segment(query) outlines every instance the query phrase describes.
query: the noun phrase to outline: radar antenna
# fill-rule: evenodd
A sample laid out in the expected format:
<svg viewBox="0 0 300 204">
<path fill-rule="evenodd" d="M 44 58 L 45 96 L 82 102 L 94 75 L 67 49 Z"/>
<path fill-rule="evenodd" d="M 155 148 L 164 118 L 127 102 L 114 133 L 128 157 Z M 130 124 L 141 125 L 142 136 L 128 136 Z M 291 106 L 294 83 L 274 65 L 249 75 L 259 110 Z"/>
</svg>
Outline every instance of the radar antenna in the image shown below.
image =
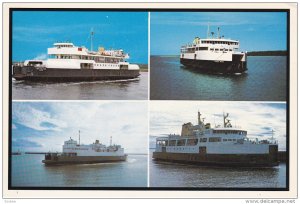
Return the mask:
<svg viewBox="0 0 300 204">
<path fill-rule="evenodd" d="M 232 127 L 231 123 L 229 122 L 232 120 L 226 119 L 227 120 L 225 124 L 225 127 Z"/>
<path fill-rule="evenodd" d="M 228 120 L 227 117 L 228 119 L 229 113 L 226 113 L 226 116 L 225 113 L 223 113 L 223 122 L 225 124 L 223 124 L 225 128 L 227 124 L 226 119 Z"/>
</svg>

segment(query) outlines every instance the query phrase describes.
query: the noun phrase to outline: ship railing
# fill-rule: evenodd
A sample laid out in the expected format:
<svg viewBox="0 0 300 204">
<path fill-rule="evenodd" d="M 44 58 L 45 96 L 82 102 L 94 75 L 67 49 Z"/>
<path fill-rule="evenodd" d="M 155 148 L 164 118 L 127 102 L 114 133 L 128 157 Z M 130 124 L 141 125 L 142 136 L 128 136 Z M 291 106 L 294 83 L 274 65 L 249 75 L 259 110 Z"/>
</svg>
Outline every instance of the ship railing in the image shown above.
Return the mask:
<svg viewBox="0 0 300 204">
<path fill-rule="evenodd" d="M 46 153 L 45 156 L 45 160 L 54 160 L 61 154 L 59 153 L 54 153 L 48 152 L 50 153 Z"/>
<path fill-rule="evenodd" d="M 13 66 L 18 66 L 23 67 L 24 66 L 24 62 L 13 62 Z"/>
<path fill-rule="evenodd" d="M 276 140 L 270 140 L 264 139 L 266 140 L 244 140 L 247 141 L 253 144 L 278 144 L 278 141 Z"/>
</svg>

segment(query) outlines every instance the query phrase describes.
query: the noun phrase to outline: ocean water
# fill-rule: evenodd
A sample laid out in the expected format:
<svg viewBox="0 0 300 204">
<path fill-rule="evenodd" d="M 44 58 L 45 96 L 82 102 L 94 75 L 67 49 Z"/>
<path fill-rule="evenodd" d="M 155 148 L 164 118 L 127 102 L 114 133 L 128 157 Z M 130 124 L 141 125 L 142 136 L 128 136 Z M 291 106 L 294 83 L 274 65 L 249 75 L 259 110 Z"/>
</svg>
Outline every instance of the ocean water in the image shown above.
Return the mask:
<svg viewBox="0 0 300 204">
<path fill-rule="evenodd" d="M 150 81 L 150 98 L 156 100 L 226 100 L 249 101 L 286 101 L 287 71 L 286 63 L 288 59 L 284 56 L 248 56 L 248 69 L 247 73 L 232 76 L 219 74 L 209 74 L 200 72 L 194 69 L 188 69 L 180 64 L 180 60 L 178 56 L 173 57 L 159 56 L 151 56 L 150 60 L 151 64 Z"/>
<path fill-rule="evenodd" d="M 262 168 L 246 168 L 214 167 L 206 167 L 194 165 L 179 164 L 155 161 L 150 158 L 150 187 L 182 187 L 217 188 L 286 188 L 286 164 L 282 163 L 278 167 Z"/>
<path fill-rule="evenodd" d="M 13 187 L 147 187 L 147 175 L 148 155 L 128 155 L 127 161 L 123 162 L 111 163 L 87 164 L 53 166 L 45 166 L 42 162 L 44 155 L 38 154 L 23 154 L 19 156 L 13 155 L 11 156 L 12 162 L 11 182 Z"/>
<path fill-rule="evenodd" d="M 136 79 L 127 80 L 109 81 L 83 82 L 54 83 L 45 83 L 17 81 L 13 79 L 12 84 L 12 99 L 15 100 L 95 100 L 140 100 L 148 100 L 148 72 L 141 72 L 141 75 Z"/>
</svg>

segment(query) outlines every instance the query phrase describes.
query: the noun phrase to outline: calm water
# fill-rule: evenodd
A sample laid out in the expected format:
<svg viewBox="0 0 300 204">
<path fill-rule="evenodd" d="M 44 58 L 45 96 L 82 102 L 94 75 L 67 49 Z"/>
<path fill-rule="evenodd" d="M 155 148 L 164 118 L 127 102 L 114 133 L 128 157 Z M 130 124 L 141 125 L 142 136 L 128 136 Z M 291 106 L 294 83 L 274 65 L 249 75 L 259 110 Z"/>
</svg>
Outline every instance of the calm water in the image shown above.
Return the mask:
<svg viewBox="0 0 300 204">
<path fill-rule="evenodd" d="M 240 168 L 218 167 L 204 167 L 193 165 L 173 164 L 175 163 L 159 162 L 155 161 L 150 158 L 150 187 L 192 187 L 215 188 L 278 188 L 285 188 L 286 178 L 286 164 L 281 164 L 277 167 L 269 168 Z"/>
<path fill-rule="evenodd" d="M 91 100 L 95 99 L 116 100 L 144 100 L 148 99 L 148 72 L 142 72 L 138 79 L 128 80 L 111 81 L 107 82 L 101 81 L 94 82 L 64 83 L 45 83 L 29 82 L 17 81 L 13 79 L 12 86 L 12 94 L 13 100 L 22 100 L 41 99 L 52 100 L 50 99 L 59 100 L 69 99 L 72 100 Z"/>
<path fill-rule="evenodd" d="M 191 100 L 233 100 L 276 101 L 286 101 L 286 86 L 287 82 L 286 73 L 287 72 L 286 61 L 287 60 L 285 56 L 258 57 L 248 57 L 248 70 L 246 74 L 232 76 L 217 74 L 205 74 L 192 69 L 187 69 L 180 64 L 179 57 L 151 56 L 150 98 L 153 99 L 163 100 L 168 99 Z"/>
<path fill-rule="evenodd" d="M 66 165 L 62 166 L 46 166 L 41 162 L 45 155 L 34 155 L 24 154 L 20 156 L 12 156 L 12 186 L 23 187 L 78 187 L 147 187 L 147 155 L 129 155 L 126 162 L 111 163 L 91 164 Z"/>
</svg>

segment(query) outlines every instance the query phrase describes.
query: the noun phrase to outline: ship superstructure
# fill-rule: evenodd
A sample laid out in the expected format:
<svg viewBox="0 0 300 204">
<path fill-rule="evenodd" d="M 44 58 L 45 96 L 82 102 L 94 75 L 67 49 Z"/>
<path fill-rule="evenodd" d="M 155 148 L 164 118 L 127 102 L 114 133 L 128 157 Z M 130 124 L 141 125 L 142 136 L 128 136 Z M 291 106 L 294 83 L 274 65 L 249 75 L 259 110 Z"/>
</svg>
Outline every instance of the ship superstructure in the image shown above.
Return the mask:
<svg viewBox="0 0 300 204">
<path fill-rule="evenodd" d="M 62 149 L 62 153 L 50 153 L 46 154 L 43 163 L 48 164 L 63 164 L 94 163 L 111 162 L 122 161 L 126 161 L 127 156 L 124 152 L 124 148 L 121 147 L 121 145 L 112 145 L 112 143 L 108 146 L 101 143 L 97 139 L 94 143 L 87 145 L 77 143 L 77 141 L 71 138 L 64 142 Z"/>
<path fill-rule="evenodd" d="M 227 39 L 220 35 L 220 28 L 218 28 L 218 33 L 216 37 L 214 37 L 214 32 L 210 33 L 208 28 L 207 38 L 203 38 L 195 37 L 192 43 L 182 46 L 180 52 L 180 63 L 187 67 L 191 67 L 197 69 L 209 72 L 224 73 L 241 73 L 247 71 L 247 56 L 246 52 L 239 51 L 240 41 L 236 40 Z"/>
<path fill-rule="evenodd" d="M 105 50 L 104 47 L 99 47 L 97 51 L 92 51 L 92 45 L 90 50 L 83 46 L 76 46 L 70 42 L 60 42 L 52 44 L 54 46 L 48 49 L 48 60 L 26 60 L 23 64 L 19 63 L 13 66 L 13 77 L 17 80 L 46 81 L 59 81 L 63 82 L 68 81 L 83 81 L 106 80 L 129 79 L 135 78 L 139 76 L 139 66 L 135 64 L 131 64 L 125 60 L 129 59 L 129 54 L 125 53 L 122 49 L 113 49 Z"/>
<path fill-rule="evenodd" d="M 250 140 L 247 136 L 247 131 L 240 128 L 236 128 L 232 126 L 228 118 L 228 114 L 223 115 L 224 122 L 223 126 L 211 127 L 210 123 L 204 123 L 204 119 L 201 119 L 201 115 L 198 111 L 198 124 L 194 125 L 191 123 L 186 123 L 182 125 L 182 130 L 181 135 L 170 135 L 166 137 L 158 137 L 156 140 L 156 148 L 152 158 L 159 160 L 183 163 L 189 163 L 209 165 L 240 166 L 274 166 L 278 165 L 278 145 L 276 141 L 264 140 Z"/>
</svg>

